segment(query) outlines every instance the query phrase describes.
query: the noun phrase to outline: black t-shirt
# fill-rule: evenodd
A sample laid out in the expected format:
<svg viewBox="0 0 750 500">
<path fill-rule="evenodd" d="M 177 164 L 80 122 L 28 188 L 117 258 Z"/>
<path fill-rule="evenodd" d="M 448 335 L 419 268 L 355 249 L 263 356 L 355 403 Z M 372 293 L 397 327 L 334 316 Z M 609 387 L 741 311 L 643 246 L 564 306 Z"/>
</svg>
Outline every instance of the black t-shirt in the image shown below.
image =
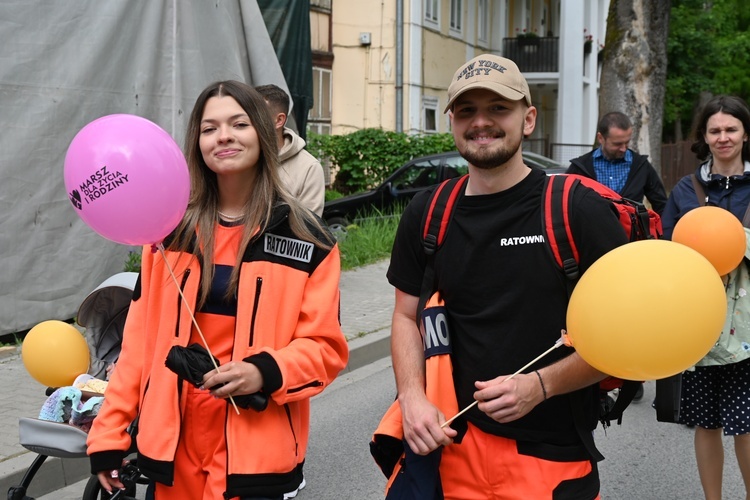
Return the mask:
<svg viewBox="0 0 750 500">
<path fill-rule="evenodd" d="M 441 291 L 450 317 L 453 368 L 459 407 L 463 408 L 472 403 L 476 380 L 489 380 L 503 374 L 511 374 L 548 349 L 560 338 L 560 332 L 565 325 L 568 294 L 564 275 L 555 266 L 550 249 L 543 236 L 541 199 L 546 174 L 533 169 L 528 176 L 511 188 L 495 194 L 460 197 L 442 247 L 435 255 L 436 288 Z M 569 396 L 551 398 L 539 405 L 526 416 L 508 424 L 498 424 L 475 407 L 466 414 L 468 420 L 486 432 L 519 440 L 563 445 L 580 443 L 574 427 Z M 579 186 L 575 191 L 571 213 L 571 229 L 580 254 L 580 269 L 582 274 L 599 256 L 628 241 L 610 203 L 590 189 Z M 429 193 L 420 193 L 406 208 L 398 229 L 387 276 L 390 283 L 407 294 L 419 296 L 425 263 L 420 230 Z M 571 353 L 571 349 L 561 346 L 528 370 L 544 367 Z M 591 405 L 583 411 L 587 415 L 596 415 L 594 388 L 583 390 L 583 400 Z"/>
</svg>

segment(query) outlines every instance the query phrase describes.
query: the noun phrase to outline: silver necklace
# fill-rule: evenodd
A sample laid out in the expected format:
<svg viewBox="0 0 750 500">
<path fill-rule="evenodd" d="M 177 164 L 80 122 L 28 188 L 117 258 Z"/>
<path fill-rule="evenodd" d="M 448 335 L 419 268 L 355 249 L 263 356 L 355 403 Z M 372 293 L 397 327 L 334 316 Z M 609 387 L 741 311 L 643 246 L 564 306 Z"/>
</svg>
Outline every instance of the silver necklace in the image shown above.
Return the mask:
<svg viewBox="0 0 750 500">
<path fill-rule="evenodd" d="M 240 220 L 244 218 L 244 214 L 236 215 L 234 216 L 226 214 L 219 210 L 217 210 L 217 212 L 221 218 L 222 218 L 227 221 L 231 222 Z"/>
</svg>

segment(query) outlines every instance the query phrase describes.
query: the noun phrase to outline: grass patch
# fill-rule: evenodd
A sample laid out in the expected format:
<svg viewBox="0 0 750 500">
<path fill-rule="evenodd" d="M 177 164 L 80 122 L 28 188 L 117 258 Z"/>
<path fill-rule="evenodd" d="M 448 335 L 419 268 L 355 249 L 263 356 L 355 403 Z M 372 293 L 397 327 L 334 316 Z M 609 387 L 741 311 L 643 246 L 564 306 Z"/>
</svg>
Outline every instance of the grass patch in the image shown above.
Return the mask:
<svg viewBox="0 0 750 500">
<path fill-rule="evenodd" d="M 327 203 L 327 201 L 331 201 L 343 197 L 344 195 L 338 191 L 329 189 L 325 189 L 325 197 L 324 199 Z"/>
<path fill-rule="evenodd" d="M 9 346 L 16 347 L 21 346 L 23 340 L 18 333 L 14 333 L 3 336 L 0 341 L 0 347 L 11 347 Z"/>
<path fill-rule="evenodd" d="M 141 268 L 141 253 L 138 251 L 129 251 L 124 267 L 124 272 L 140 272 Z"/>
<path fill-rule="evenodd" d="M 348 270 L 374 263 L 389 257 L 403 208 L 399 207 L 393 213 L 383 214 L 377 211 L 357 220 L 357 223 L 348 227 L 346 237 L 339 241 L 339 246 L 341 253 L 341 270 Z"/>
</svg>

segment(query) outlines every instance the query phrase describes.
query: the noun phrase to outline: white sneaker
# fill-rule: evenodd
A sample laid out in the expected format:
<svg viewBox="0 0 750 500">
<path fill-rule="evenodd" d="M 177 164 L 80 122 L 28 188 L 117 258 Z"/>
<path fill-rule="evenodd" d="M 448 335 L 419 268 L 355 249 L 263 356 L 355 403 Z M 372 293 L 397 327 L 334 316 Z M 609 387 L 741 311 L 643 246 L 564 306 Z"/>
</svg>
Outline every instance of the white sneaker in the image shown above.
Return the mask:
<svg viewBox="0 0 750 500">
<path fill-rule="evenodd" d="M 306 485 L 306 481 L 303 476 L 302 481 L 298 487 L 298 488 L 290 492 L 284 494 L 283 499 L 286 500 L 291 499 L 296 497 L 300 490 L 301 491 Z"/>
</svg>

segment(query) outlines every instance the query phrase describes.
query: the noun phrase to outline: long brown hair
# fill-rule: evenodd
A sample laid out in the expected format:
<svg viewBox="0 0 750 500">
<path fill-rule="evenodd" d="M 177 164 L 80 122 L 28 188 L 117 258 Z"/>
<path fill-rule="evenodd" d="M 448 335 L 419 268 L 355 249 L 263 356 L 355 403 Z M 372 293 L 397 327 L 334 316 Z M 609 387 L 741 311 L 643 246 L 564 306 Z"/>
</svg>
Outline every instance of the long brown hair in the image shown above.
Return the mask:
<svg viewBox="0 0 750 500">
<path fill-rule="evenodd" d="M 240 265 L 244 251 L 251 242 L 262 234 L 268 226 L 274 207 L 285 204 L 290 208 L 289 223 L 296 236 L 321 248 L 331 248 L 335 241 L 310 212 L 301 207 L 283 185 L 279 173 L 278 146 L 274 125 L 266 102 L 254 88 L 241 82 L 229 80 L 212 83 L 197 98 L 188 123 L 185 144 L 186 156 L 191 182 L 191 193 L 186 213 L 169 246 L 171 250 L 182 251 L 191 250 L 203 260 L 200 292 L 198 303 L 199 307 L 204 303 L 208 296 L 214 275 L 213 255 L 214 243 L 214 231 L 218 218 L 219 195 L 217 176 L 207 165 L 200 150 L 200 126 L 207 101 L 213 97 L 232 97 L 246 112 L 257 134 L 261 150 L 257 165 L 252 192 L 243 208 L 244 220 L 244 230 L 235 266 L 230 279 L 227 296 L 235 295 L 238 284 Z M 190 248 L 192 237 L 197 231 L 197 248 Z"/>
</svg>

